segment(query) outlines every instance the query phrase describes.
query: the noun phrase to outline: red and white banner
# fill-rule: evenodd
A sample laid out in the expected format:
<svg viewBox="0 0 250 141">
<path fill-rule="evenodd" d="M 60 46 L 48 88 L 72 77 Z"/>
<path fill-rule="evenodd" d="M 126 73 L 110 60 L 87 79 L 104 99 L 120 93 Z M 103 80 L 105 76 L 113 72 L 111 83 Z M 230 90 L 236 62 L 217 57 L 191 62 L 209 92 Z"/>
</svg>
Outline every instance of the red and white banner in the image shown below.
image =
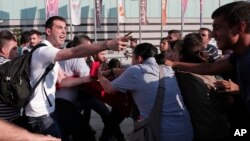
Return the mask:
<svg viewBox="0 0 250 141">
<path fill-rule="evenodd" d="M 123 0 L 118 0 L 118 17 L 119 23 L 124 23 L 125 21 L 125 15 L 123 3 Z"/>
<path fill-rule="evenodd" d="M 162 15 L 161 19 L 162 25 L 166 25 L 166 10 L 167 0 L 162 0 L 162 4 L 161 13 L 162 11 L 161 17 Z"/>
<path fill-rule="evenodd" d="M 46 13 L 46 19 L 48 19 L 50 17 L 54 16 L 58 16 L 58 0 L 46 0 L 46 11 L 45 9 Z"/>
<path fill-rule="evenodd" d="M 95 10 L 96 18 L 96 25 L 98 28 L 101 27 L 101 20 L 100 22 L 101 17 L 102 5 L 102 0 L 95 0 L 95 8 L 96 12 Z"/>
<path fill-rule="evenodd" d="M 147 14 L 147 0 L 140 0 L 140 21 L 142 25 L 146 25 L 148 23 Z"/>
<path fill-rule="evenodd" d="M 71 23 L 74 25 L 80 25 L 81 23 L 81 0 L 70 0 L 70 4 L 71 18 Z"/>
<path fill-rule="evenodd" d="M 188 1 L 189 0 L 182 0 L 182 8 L 181 6 L 182 10 L 182 12 L 183 18 L 185 14 Z"/>
</svg>

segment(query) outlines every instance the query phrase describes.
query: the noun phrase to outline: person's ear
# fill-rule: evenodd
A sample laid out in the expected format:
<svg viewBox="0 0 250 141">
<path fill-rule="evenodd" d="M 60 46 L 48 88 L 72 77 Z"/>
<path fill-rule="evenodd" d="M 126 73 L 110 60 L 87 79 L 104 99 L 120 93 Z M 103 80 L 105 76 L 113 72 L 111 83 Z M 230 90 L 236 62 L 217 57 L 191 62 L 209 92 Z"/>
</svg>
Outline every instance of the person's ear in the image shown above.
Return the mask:
<svg viewBox="0 0 250 141">
<path fill-rule="evenodd" d="M 51 29 L 50 28 L 46 28 L 45 31 L 46 35 L 50 35 L 51 33 Z"/>
<path fill-rule="evenodd" d="M 3 48 L 2 46 L 1 51 L 3 54 L 7 54 L 8 50 L 8 48 L 4 47 Z"/>
<path fill-rule="evenodd" d="M 245 22 L 240 22 L 238 25 L 238 34 L 244 34 L 242 33 L 246 32 L 247 28 L 246 30 L 247 26 Z"/>
<path fill-rule="evenodd" d="M 141 56 L 136 57 L 138 58 L 138 62 L 141 63 L 143 63 L 144 60 L 143 59 Z"/>
</svg>

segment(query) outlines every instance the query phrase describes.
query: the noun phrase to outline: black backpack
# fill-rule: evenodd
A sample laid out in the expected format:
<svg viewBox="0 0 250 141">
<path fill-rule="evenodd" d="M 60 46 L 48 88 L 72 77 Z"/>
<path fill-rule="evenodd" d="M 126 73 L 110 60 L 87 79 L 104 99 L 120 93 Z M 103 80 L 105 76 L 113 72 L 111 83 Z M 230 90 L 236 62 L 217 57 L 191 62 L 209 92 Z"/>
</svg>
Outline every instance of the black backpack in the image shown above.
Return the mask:
<svg viewBox="0 0 250 141">
<path fill-rule="evenodd" d="M 42 46 L 47 46 L 44 44 L 39 44 L 33 48 L 32 51 L 23 56 L 17 58 L 13 60 L 7 62 L 1 65 L 0 66 L 0 97 L 3 102 L 8 105 L 14 107 L 23 107 L 27 105 L 29 101 L 32 94 L 33 94 L 34 90 L 40 82 L 54 66 L 54 64 L 51 64 L 48 66 L 43 74 L 34 86 L 35 87 L 31 88 L 29 76 L 30 72 L 30 65 L 32 54 L 36 49 Z"/>
</svg>

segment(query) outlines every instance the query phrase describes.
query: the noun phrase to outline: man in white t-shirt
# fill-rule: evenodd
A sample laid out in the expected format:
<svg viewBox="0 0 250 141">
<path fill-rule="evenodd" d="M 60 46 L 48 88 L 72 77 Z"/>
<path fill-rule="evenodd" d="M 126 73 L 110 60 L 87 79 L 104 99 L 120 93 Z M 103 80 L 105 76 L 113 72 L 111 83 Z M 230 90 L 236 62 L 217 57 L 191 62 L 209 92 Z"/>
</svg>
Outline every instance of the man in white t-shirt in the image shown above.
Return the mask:
<svg viewBox="0 0 250 141">
<path fill-rule="evenodd" d="M 19 126 L 24 126 L 23 120 L 21 120 L 20 115 L 20 109 L 18 108 L 9 106 L 6 104 L 0 99 L 0 128 L 1 132 L 0 137 L 0 141 L 4 141 L 8 140 L 15 141 L 22 141 L 20 140 L 27 141 L 59 141 L 59 139 L 49 136 L 47 136 L 36 134 L 31 133 L 26 130 L 22 128 L 18 127 Z M 9 61 L 10 61 L 18 56 L 17 51 L 17 41 L 15 37 L 10 31 L 6 30 L 2 30 L 0 33 L 0 65 L 1 65 Z M 18 125 L 17 127 L 14 124 Z"/>
<path fill-rule="evenodd" d="M 126 48 L 126 38 L 121 38 L 117 37 L 116 39 L 110 40 L 100 43 L 89 45 L 80 45 L 74 48 L 62 49 L 58 48 L 64 44 L 66 37 L 66 28 L 67 28 L 65 19 L 59 16 L 53 16 L 48 19 L 45 24 L 46 39 L 42 42 L 47 45 L 39 48 L 33 52 L 31 63 L 31 75 L 30 73 L 31 86 L 33 86 L 41 76 L 45 70 L 51 63 L 55 64 L 53 68 L 47 75 L 44 80 L 39 84 L 35 90 L 33 95 L 30 101 L 27 105 L 25 109 L 25 113 L 28 118 L 33 131 L 45 134 L 49 134 L 56 137 L 61 137 L 59 128 L 55 120 L 53 113 L 55 109 L 55 100 L 56 82 L 62 87 L 71 87 L 83 83 L 81 78 L 66 77 L 63 72 L 58 65 L 57 61 L 68 60 L 66 59 L 77 58 L 87 56 L 105 50 L 109 49 L 118 51 Z"/>
<path fill-rule="evenodd" d="M 62 88 L 59 86 L 57 86 L 56 97 L 56 105 L 55 110 L 57 117 L 57 121 L 60 127 L 62 135 L 62 140 L 65 141 L 69 140 L 69 135 L 75 141 L 81 141 L 86 140 L 91 141 L 95 141 L 95 137 L 94 133 L 90 130 L 89 125 L 90 124 L 85 124 L 84 119 L 79 109 L 79 105 L 82 105 L 82 100 L 79 104 L 77 101 L 78 93 L 80 87 Z M 61 61 L 59 61 L 60 66 L 67 76 L 76 77 L 82 77 L 82 79 L 86 78 L 86 82 L 93 81 L 89 74 L 90 70 L 84 58 L 80 58 L 75 58 L 67 60 Z M 91 39 L 86 35 L 82 34 L 80 35 L 75 35 L 75 36 L 72 41 L 68 43 L 66 47 L 68 48 L 81 44 L 92 44 Z M 84 113 L 85 115 L 85 110 Z"/>
</svg>

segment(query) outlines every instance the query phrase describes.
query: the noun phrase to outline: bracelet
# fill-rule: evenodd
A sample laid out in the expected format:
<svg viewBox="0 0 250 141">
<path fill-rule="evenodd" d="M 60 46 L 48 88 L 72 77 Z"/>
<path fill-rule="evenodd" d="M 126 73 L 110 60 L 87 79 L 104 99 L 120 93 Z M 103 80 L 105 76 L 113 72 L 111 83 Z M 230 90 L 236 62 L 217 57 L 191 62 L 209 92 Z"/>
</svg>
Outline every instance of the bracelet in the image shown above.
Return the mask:
<svg viewBox="0 0 250 141">
<path fill-rule="evenodd" d="M 105 46 L 105 50 L 110 50 L 110 49 L 107 44 L 108 42 L 108 40 L 105 40 L 104 45 Z"/>
</svg>

